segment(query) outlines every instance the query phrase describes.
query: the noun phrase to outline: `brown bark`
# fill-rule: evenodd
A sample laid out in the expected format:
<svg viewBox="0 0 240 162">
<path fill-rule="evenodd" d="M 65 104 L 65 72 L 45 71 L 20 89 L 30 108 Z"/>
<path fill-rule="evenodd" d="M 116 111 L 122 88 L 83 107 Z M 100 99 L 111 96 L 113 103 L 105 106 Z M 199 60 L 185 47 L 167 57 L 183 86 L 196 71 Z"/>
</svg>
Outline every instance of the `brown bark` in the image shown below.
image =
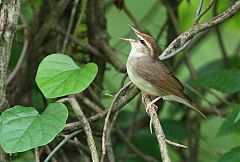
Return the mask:
<svg viewBox="0 0 240 162">
<path fill-rule="evenodd" d="M 11 52 L 12 43 L 14 36 L 20 8 L 20 0 L 3 0 L 0 4 L 0 111 L 6 108 L 7 103 L 6 98 L 6 88 L 7 70 L 10 56 Z"/>
<path fill-rule="evenodd" d="M 14 36 L 16 28 L 16 26 L 19 14 L 20 6 L 20 0 L 2 0 L 4 1 L 0 1 L 0 112 L 2 112 L 6 107 L 7 109 L 6 92 L 6 88 L 7 72 L 9 60 L 11 52 L 12 43 Z M 0 148 L 0 161 L 3 162 L 7 161 L 5 155 L 5 154 Z"/>
</svg>

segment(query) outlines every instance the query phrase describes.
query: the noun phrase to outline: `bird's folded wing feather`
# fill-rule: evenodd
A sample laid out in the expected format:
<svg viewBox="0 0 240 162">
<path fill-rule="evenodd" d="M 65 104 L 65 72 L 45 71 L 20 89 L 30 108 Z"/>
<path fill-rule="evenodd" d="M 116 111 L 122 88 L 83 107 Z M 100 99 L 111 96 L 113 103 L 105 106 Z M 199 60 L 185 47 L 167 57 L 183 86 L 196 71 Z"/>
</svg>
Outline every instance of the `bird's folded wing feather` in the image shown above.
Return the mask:
<svg viewBox="0 0 240 162">
<path fill-rule="evenodd" d="M 184 88 L 180 81 L 170 72 L 165 64 L 158 60 L 152 59 L 154 58 L 146 57 L 148 58 L 140 59 L 138 61 L 136 70 L 139 75 L 150 83 L 157 88 L 158 88 L 167 93 L 170 94 L 184 98 L 188 100 L 190 99 L 185 95 L 184 91 L 183 93 Z"/>
</svg>

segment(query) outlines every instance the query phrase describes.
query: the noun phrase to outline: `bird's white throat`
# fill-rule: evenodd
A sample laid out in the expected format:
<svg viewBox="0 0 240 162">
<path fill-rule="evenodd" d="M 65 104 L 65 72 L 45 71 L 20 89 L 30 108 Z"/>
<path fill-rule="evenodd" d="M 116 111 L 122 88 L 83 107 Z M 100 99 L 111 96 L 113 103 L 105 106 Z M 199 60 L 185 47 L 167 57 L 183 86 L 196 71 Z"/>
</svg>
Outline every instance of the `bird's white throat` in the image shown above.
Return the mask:
<svg viewBox="0 0 240 162">
<path fill-rule="evenodd" d="M 137 57 L 141 57 L 147 54 L 142 53 L 137 51 L 135 47 L 132 45 L 131 44 L 131 49 L 128 59 L 136 58 Z"/>
</svg>

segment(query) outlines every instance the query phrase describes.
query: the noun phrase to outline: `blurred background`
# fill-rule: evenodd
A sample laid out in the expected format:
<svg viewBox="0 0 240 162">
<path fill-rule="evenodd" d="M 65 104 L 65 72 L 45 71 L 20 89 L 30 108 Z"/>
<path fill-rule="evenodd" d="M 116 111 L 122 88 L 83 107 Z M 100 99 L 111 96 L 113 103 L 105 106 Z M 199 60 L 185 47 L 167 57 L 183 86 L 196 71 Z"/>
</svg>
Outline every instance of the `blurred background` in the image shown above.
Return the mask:
<svg viewBox="0 0 240 162">
<path fill-rule="evenodd" d="M 157 40 L 160 50 L 163 51 L 171 41 L 175 39 L 178 35 L 192 27 L 195 21 L 195 14 L 200 2 L 196 0 L 108 0 L 104 1 L 96 0 L 23 0 L 21 7 L 20 16 L 12 49 L 8 72 L 10 77 L 7 82 L 7 96 L 10 106 L 16 105 L 35 106 L 41 113 L 51 100 L 46 100 L 36 86 L 35 79 L 37 68 L 41 60 L 46 56 L 53 53 L 63 53 L 71 56 L 78 65 L 88 62 L 95 62 L 99 68 L 97 76 L 93 84 L 82 93 L 77 95 L 79 103 L 82 107 L 86 116 L 89 117 L 99 112 L 94 111 L 86 100 L 98 106 L 101 110 L 108 109 L 115 95 L 123 83 L 129 80 L 126 76 L 125 66 L 131 46 L 118 38 L 136 38 L 128 24 L 133 26 L 140 31 L 150 34 Z M 178 148 L 174 146 L 168 145 L 169 154 L 173 162 L 204 162 L 227 161 L 236 162 L 240 161 L 240 123 L 238 118 L 240 95 L 240 14 L 236 13 L 233 17 L 214 27 L 199 33 L 184 50 L 168 60 L 164 61 L 175 75 L 183 82 L 187 93 L 196 103 L 201 110 L 208 118 L 204 119 L 196 113 L 183 105 L 167 101 L 159 101 L 158 113 L 167 139 L 186 145 L 188 149 Z M 114 157 L 113 161 L 124 162 L 161 161 L 160 153 L 155 134 L 151 134 L 149 128 L 149 118 L 141 101 L 141 96 L 139 92 L 136 97 L 119 110 L 117 115 L 113 115 L 116 119 L 111 134 L 110 149 Z M 89 149 L 86 143 L 86 135 L 82 133 L 76 137 L 81 146 L 77 145 L 73 141 L 66 143 L 62 149 L 54 156 L 52 162 L 62 162 L 89 161 Z M 199 23 L 210 21 L 215 16 L 229 8 L 236 0 L 216 0 L 208 12 L 201 18 Z M 90 124 L 100 153 L 101 147 L 101 138 L 104 118 Z M 12 154 L 12 162 L 34 162 L 34 151 L 28 151 L 23 153 Z M 40 159 L 43 160 L 49 153 L 63 138 L 60 134 L 53 142 L 46 146 L 40 147 Z M 76 117 L 70 112 L 68 123 L 77 121 Z M 204 0 L 202 10 L 209 6 L 210 0 Z M 15 75 L 11 75 L 20 59 L 22 59 Z M 71 129 L 62 133 L 62 135 L 71 133 Z M 105 161 L 112 161 L 109 156 Z"/>
</svg>

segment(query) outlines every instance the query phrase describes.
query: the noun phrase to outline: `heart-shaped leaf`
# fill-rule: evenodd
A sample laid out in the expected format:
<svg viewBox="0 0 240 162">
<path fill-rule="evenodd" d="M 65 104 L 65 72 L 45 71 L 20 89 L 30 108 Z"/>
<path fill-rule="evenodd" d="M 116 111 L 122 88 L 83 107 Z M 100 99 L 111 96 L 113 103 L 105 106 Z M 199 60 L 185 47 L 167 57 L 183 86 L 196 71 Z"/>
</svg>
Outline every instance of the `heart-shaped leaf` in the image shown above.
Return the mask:
<svg viewBox="0 0 240 162">
<path fill-rule="evenodd" d="M 3 112 L 1 116 L 0 135 L 0 143 L 4 151 L 8 153 L 22 152 L 36 147 L 44 145 L 48 143 L 53 140 L 56 135 L 63 129 L 68 115 L 67 109 L 65 105 L 61 103 L 53 103 L 49 104 L 45 111 L 40 115 L 38 113 L 33 107 L 16 106 Z"/>
<path fill-rule="evenodd" d="M 238 69 L 222 69 L 218 70 L 215 70 L 207 71 L 199 75 L 198 80 L 197 82 L 199 86 L 206 88 L 212 88 L 224 93 L 232 93 L 240 91 L 240 70 Z"/>
<path fill-rule="evenodd" d="M 79 93 L 88 87 L 95 77 L 98 69 L 96 64 L 92 63 L 89 63 L 84 65 L 80 67 L 78 67 L 70 57 L 66 55 L 62 54 L 51 54 L 42 60 L 37 71 L 36 82 L 38 86 L 46 98 L 54 98 L 71 94 L 74 94 Z"/>
</svg>

